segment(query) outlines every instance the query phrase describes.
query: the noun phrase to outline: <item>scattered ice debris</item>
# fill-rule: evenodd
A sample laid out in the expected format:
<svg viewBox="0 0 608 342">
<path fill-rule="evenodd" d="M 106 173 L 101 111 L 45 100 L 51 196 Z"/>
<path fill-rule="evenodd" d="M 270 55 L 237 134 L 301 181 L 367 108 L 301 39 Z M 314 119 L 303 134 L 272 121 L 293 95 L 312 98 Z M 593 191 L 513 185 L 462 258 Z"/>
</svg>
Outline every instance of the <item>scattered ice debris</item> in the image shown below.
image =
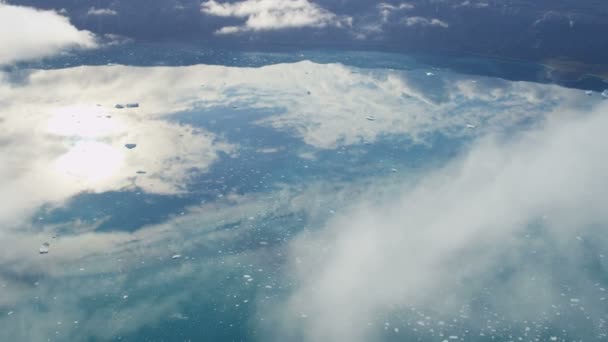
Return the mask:
<svg viewBox="0 0 608 342">
<path fill-rule="evenodd" d="M 180 254 L 175 254 L 170 258 L 175 259 L 179 259 L 183 256 Z"/>
<path fill-rule="evenodd" d="M 572 303 L 578 303 L 581 301 L 577 298 L 571 298 L 570 301 Z"/>
<path fill-rule="evenodd" d="M 377 119 L 373 116 L 368 116 L 367 115 L 366 120 L 370 121 L 374 121 Z"/>
<path fill-rule="evenodd" d="M 265 288 L 268 289 L 272 289 L 272 286 L 268 285 L 266 285 Z"/>
<path fill-rule="evenodd" d="M 266 245 L 269 243 L 265 241 L 260 241 L 259 244 L 262 245 Z"/>
<path fill-rule="evenodd" d="M 135 102 L 133 103 L 127 103 L 126 106 L 128 108 L 135 108 L 139 107 L 139 103 Z"/>
<path fill-rule="evenodd" d="M 13 315 L 14 312 L 12 311 L 10 311 L 6 314 L 9 316 Z"/>
<path fill-rule="evenodd" d="M 457 340 L 458 338 L 458 336 L 452 335 L 448 337 L 450 338 L 449 339 Z"/>
<path fill-rule="evenodd" d="M 555 336 L 551 336 L 550 339 L 552 341 L 557 341 L 558 338 Z"/>
<path fill-rule="evenodd" d="M 467 124 L 466 127 L 471 129 L 476 128 L 476 125 L 471 124 Z"/>
<path fill-rule="evenodd" d="M 146 174 L 146 171 L 141 170 L 137 170 L 139 171 L 136 171 L 136 173 L 142 175 L 142 174 Z"/>
<path fill-rule="evenodd" d="M 244 278 L 248 279 L 251 278 L 251 276 L 247 274 L 243 275 L 243 279 Z"/>
<path fill-rule="evenodd" d="M 48 242 L 44 242 L 39 249 L 39 254 L 47 254 L 49 253 L 49 249 L 50 245 Z"/>
<path fill-rule="evenodd" d="M 585 91 L 585 94 L 589 96 L 592 96 L 593 94 L 593 92 L 589 90 Z"/>
<path fill-rule="evenodd" d="M 120 104 L 116 104 L 114 107 L 118 109 L 122 109 L 125 108 L 124 105 Z"/>
<path fill-rule="evenodd" d="M 132 149 L 136 147 L 138 145 L 133 143 L 127 143 L 129 144 L 125 144 L 124 146 L 129 149 Z"/>
</svg>

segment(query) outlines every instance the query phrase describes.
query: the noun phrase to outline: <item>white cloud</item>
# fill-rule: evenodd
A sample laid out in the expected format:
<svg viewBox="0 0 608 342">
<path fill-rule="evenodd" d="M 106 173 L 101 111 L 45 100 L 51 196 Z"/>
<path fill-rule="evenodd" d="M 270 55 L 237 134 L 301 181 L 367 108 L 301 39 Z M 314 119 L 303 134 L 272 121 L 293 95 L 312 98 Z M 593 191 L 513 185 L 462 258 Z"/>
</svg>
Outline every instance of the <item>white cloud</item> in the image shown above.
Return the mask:
<svg viewBox="0 0 608 342">
<path fill-rule="evenodd" d="M 87 13 L 87 15 L 92 16 L 115 16 L 119 14 L 115 11 L 115 10 L 107 8 L 100 8 L 90 7 Z"/>
<path fill-rule="evenodd" d="M 407 26 L 434 26 L 443 28 L 447 28 L 449 27 L 448 23 L 445 22 L 436 18 L 428 18 L 417 16 L 413 16 L 415 17 L 406 17 L 402 18 L 401 22 Z"/>
<path fill-rule="evenodd" d="M 485 2 L 481 1 L 474 1 L 466 0 L 461 3 L 457 4 L 456 3 L 453 7 L 457 8 L 460 7 L 479 8 L 485 8 L 489 6 L 489 4 Z"/>
<path fill-rule="evenodd" d="M 415 6 L 413 4 L 407 3 L 401 3 L 397 5 L 395 5 L 387 3 L 380 3 L 376 6 L 380 14 L 381 18 L 383 22 L 387 22 L 389 17 L 390 16 L 392 12 L 403 10 L 409 10 L 414 8 Z"/>
<path fill-rule="evenodd" d="M 80 30 L 70 24 L 69 19 L 53 11 L 43 11 L 28 7 L 16 6 L 0 3 L 0 47 L 0 65 L 13 63 L 19 61 L 36 59 L 51 56 L 69 48 L 92 48 L 96 46 L 94 35 L 88 31 Z"/>
<path fill-rule="evenodd" d="M 245 24 L 238 26 L 228 26 L 220 28 L 216 33 L 223 34 L 228 34 L 246 31 L 264 31 L 291 28 L 336 26 L 337 27 L 350 26 L 352 19 L 349 17 L 339 16 L 307 0 L 248 0 L 232 3 L 220 3 L 213 0 L 201 3 L 201 11 L 206 14 L 216 16 L 241 18 L 246 19 Z"/>
<path fill-rule="evenodd" d="M 488 323 L 481 317 L 466 317 L 467 308 L 483 305 L 494 325 L 506 324 L 511 327 L 527 320 L 534 320 L 555 308 L 570 307 L 572 296 L 586 302 L 584 315 L 602 327 L 604 308 L 595 273 L 586 271 L 581 265 L 585 259 L 582 255 L 601 252 L 602 248 L 590 249 L 580 236 L 601 236 L 608 221 L 608 178 L 604 177 L 608 166 L 608 147 L 604 142 L 608 127 L 607 104 L 595 105 L 591 113 L 560 110 L 548 114 L 549 121 L 538 129 L 519 134 L 505 141 L 504 137 L 490 136 L 476 141 L 466 155 L 427 175 L 414 185 L 402 185 L 398 195 L 363 195 L 360 203 L 331 221 L 317 233 L 304 235 L 292 244 L 292 253 L 295 291 L 287 303 L 276 304 L 278 320 L 269 320 L 272 327 L 284 327 L 279 337 L 302 336 L 304 341 L 376 341 L 389 321 L 391 334 L 394 326 L 408 332 L 417 325 L 422 333 L 437 339 L 437 334 L 461 335 L 451 332 L 453 325 L 443 327 L 442 318 L 456 319 L 473 328 L 472 337 Z M 545 233 L 536 240 L 527 234 L 535 223 Z M 546 266 L 548 257 L 559 261 L 564 270 Z M 511 274 L 497 279 L 503 269 L 513 270 Z M 577 287 L 564 296 L 569 281 Z"/>
</svg>

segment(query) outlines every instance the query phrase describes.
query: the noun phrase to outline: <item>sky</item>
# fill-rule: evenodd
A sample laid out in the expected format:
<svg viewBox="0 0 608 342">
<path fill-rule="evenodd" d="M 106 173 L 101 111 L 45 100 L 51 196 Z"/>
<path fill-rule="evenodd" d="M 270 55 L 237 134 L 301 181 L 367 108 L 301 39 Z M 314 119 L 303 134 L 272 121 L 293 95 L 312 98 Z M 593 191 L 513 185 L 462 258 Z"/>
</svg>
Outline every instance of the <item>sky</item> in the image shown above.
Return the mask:
<svg viewBox="0 0 608 342">
<path fill-rule="evenodd" d="M 463 74 L 453 70 L 404 63 L 400 69 L 355 67 L 346 63 L 284 62 L 255 67 L 216 65 L 155 66 L 85 65 L 40 69 L 20 68 L 18 63 L 94 51 L 140 37 L 143 23 L 124 21 L 133 3 L 95 1 L 72 8 L 60 2 L 51 10 L 0 3 L 0 25 L 11 25 L 0 34 L 0 92 L 0 201 L 0 339 L 15 341 L 131 338 L 200 336 L 202 328 L 210 339 L 227 338 L 225 321 L 239 326 L 251 339 L 312 341 L 457 340 L 484 335 L 556 341 L 606 339 L 607 243 L 604 232 L 608 219 L 607 145 L 605 139 L 608 103 L 600 94 L 545 84 Z M 180 13 L 200 24 L 195 31 L 217 40 L 277 39 L 288 34 L 321 37 L 350 37 L 354 42 L 391 32 L 447 32 L 460 24 L 439 10 L 423 12 L 419 3 L 376 4 L 331 2 L 248 0 L 238 2 L 164 3 L 163 11 Z M 521 14 L 535 25 L 564 19 L 558 2 L 554 13 Z M 572 27 L 596 17 L 586 11 L 597 3 L 587 2 L 571 10 Z M 495 2 L 448 3 L 457 11 L 491 11 Z M 44 256 L 37 251 L 44 241 L 50 241 L 50 252 Z M 171 14 L 154 29 L 166 28 L 176 17 Z M 361 29 L 362 13 L 369 13 L 369 27 Z M 119 215 L 127 216 L 132 226 L 122 227 Z M 148 16 L 160 15 L 151 5 Z"/>
<path fill-rule="evenodd" d="M 55 10 L 68 18 L 75 27 L 100 35 L 111 34 L 141 40 L 183 40 L 253 48 L 266 45 L 333 46 L 389 51 L 449 51 L 462 54 L 479 54 L 535 61 L 544 61 L 563 58 L 585 63 L 604 65 L 608 53 L 606 36 L 597 33 L 607 30 L 608 24 L 604 19 L 608 12 L 607 6 L 601 1 L 592 0 L 578 1 L 567 0 L 547 1 L 418 0 L 407 2 L 374 2 L 359 0 L 344 1 L 274 0 L 212 1 L 181 0 L 163 1 L 109 1 L 91 0 L 75 2 L 63 0 L 40 1 L 36 0 L 14 0 L 7 3 Z"/>
</svg>

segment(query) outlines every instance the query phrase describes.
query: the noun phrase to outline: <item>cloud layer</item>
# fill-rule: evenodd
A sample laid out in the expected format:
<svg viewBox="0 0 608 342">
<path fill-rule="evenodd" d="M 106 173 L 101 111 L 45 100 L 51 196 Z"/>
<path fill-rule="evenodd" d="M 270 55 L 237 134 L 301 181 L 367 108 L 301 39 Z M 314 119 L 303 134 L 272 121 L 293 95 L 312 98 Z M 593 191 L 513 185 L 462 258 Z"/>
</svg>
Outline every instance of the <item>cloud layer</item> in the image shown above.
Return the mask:
<svg viewBox="0 0 608 342">
<path fill-rule="evenodd" d="M 96 46 L 94 35 L 88 31 L 79 30 L 70 23 L 68 18 L 53 11 L 41 11 L 30 7 L 14 6 L 0 2 L 0 44 L 2 48 L 0 52 L 0 65 L 13 63 L 19 61 L 36 59 L 51 56 L 69 48 L 92 48 Z"/>
<path fill-rule="evenodd" d="M 595 279 L 597 275 L 584 269 L 601 260 L 603 247 L 593 248 L 584 241 L 600 236 L 608 221 L 608 182 L 604 174 L 608 167 L 608 160 L 597 157 L 608 154 L 608 146 L 603 142 L 608 120 L 604 114 L 608 104 L 600 103 L 592 112 L 560 110 L 550 113 L 549 121 L 537 129 L 506 139 L 492 135 L 476 141 L 469 152 L 446 166 L 425 176 L 413 186 L 402 186 L 399 195 L 363 196 L 359 204 L 329 223 L 316 234 L 304 236 L 292 244 L 292 255 L 295 281 L 299 286 L 288 302 L 278 307 L 279 323 L 273 321 L 274 326 L 285 327 L 283 338 L 301 337 L 304 341 L 365 341 L 382 340 L 383 334 L 438 340 L 449 339 L 467 340 L 476 336 L 501 336 L 498 326 L 509 325 L 508 336 L 532 337 L 548 339 L 548 328 L 563 315 L 571 315 L 573 321 L 578 313 L 593 323 L 593 334 L 603 334 L 603 293 Z M 560 260 L 560 266 L 546 267 L 552 260 Z M 538 329 L 525 328 L 531 322 L 539 322 Z"/>
<path fill-rule="evenodd" d="M 0 161 L 1 231 L 0 285 L 7 296 L 0 297 L 1 316 L 4 340 L 36 340 L 60 330 L 75 341 L 90 337 L 108 339 L 136 332 L 143 326 L 189 319 L 181 309 L 208 296 L 211 309 L 230 307 L 272 337 L 262 340 L 369 341 L 390 333 L 392 337 L 411 341 L 420 336 L 440 340 L 473 336 L 471 331 L 495 334 L 471 307 L 481 302 L 492 319 L 518 329 L 523 320 L 554 310 L 575 315 L 581 302 L 595 327 L 602 308 L 598 286 L 584 271 L 584 252 L 599 258 L 585 240 L 602 240 L 596 229 L 608 223 L 604 208 L 608 202 L 607 163 L 603 135 L 608 126 L 605 101 L 578 91 L 553 86 L 458 75 L 448 71 L 410 68 L 406 71 L 352 68 L 341 65 L 304 62 L 252 68 L 215 66 L 161 67 L 94 66 L 0 74 L 0 97 L 5 98 L 0 128 Z M 259 128 L 274 129 L 309 145 L 268 146 L 258 152 L 273 156 L 287 149 L 306 147 L 306 152 L 289 160 L 288 170 L 269 170 L 282 174 L 321 171 L 305 181 L 287 187 L 282 179 L 263 178 L 268 193 L 238 194 L 229 190 L 222 196 L 187 208 L 164 223 L 144 226 L 133 232 L 96 232 L 104 217 L 88 223 L 73 220 L 51 223 L 32 221 L 31 215 L 42 203 L 57 206 L 81 191 L 100 192 L 138 188 L 143 192 L 175 196 L 186 190 L 193 170 L 202 174 L 225 153 L 234 153 L 237 146 L 216 133 L 178 123 L 180 111 L 224 128 L 222 120 L 259 113 L 263 118 L 239 128 L 238 136 L 260 138 Z M 467 149 L 437 169 L 426 168 L 404 175 L 398 170 L 385 178 L 377 174 L 386 162 L 347 168 L 353 155 L 394 149 L 396 160 L 411 147 L 433 143 L 438 135 Z M 256 160 L 229 160 L 231 170 L 243 165 L 253 173 L 269 159 Z M 560 272 L 551 275 L 544 259 L 535 261 L 534 254 L 560 259 Z M 42 257 L 35 252 L 42 242 L 63 231 L 70 232 L 51 241 L 51 253 Z M 341 183 L 325 178 L 327 169 L 352 176 Z M 20 329 L 12 320 L 33 318 L 37 329 Z M 419 167 L 434 156 L 422 154 L 405 161 Z M 536 225 L 547 231 L 539 239 L 525 237 Z M 137 108 L 114 108 L 115 103 L 140 102 Z M 514 268 L 513 272 L 496 281 L 497 270 Z M 332 155 L 328 169 L 315 154 Z M 195 323 L 219 324 L 213 314 Z M 521 337 L 543 339 L 541 330 Z M 383 142 L 367 150 L 362 143 Z M 281 266 L 287 253 L 292 264 Z M 131 150 L 124 147 L 130 142 L 138 145 Z M 302 233 L 289 244 L 296 230 Z"/>
</svg>

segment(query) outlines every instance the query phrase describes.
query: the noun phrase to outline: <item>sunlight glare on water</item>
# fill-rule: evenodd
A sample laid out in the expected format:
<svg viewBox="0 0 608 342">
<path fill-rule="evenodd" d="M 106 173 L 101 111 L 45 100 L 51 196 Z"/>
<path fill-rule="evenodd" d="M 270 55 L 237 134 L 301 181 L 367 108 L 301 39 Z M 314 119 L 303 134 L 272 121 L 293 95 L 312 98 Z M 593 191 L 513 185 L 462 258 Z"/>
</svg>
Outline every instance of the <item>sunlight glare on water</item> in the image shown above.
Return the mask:
<svg viewBox="0 0 608 342">
<path fill-rule="evenodd" d="M 124 162 L 124 154 L 115 147 L 105 143 L 94 141 L 82 141 L 75 144 L 66 154 L 62 155 L 56 160 L 55 165 L 56 171 L 60 173 L 88 183 L 97 183 L 112 177 L 120 169 Z"/>
</svg>

